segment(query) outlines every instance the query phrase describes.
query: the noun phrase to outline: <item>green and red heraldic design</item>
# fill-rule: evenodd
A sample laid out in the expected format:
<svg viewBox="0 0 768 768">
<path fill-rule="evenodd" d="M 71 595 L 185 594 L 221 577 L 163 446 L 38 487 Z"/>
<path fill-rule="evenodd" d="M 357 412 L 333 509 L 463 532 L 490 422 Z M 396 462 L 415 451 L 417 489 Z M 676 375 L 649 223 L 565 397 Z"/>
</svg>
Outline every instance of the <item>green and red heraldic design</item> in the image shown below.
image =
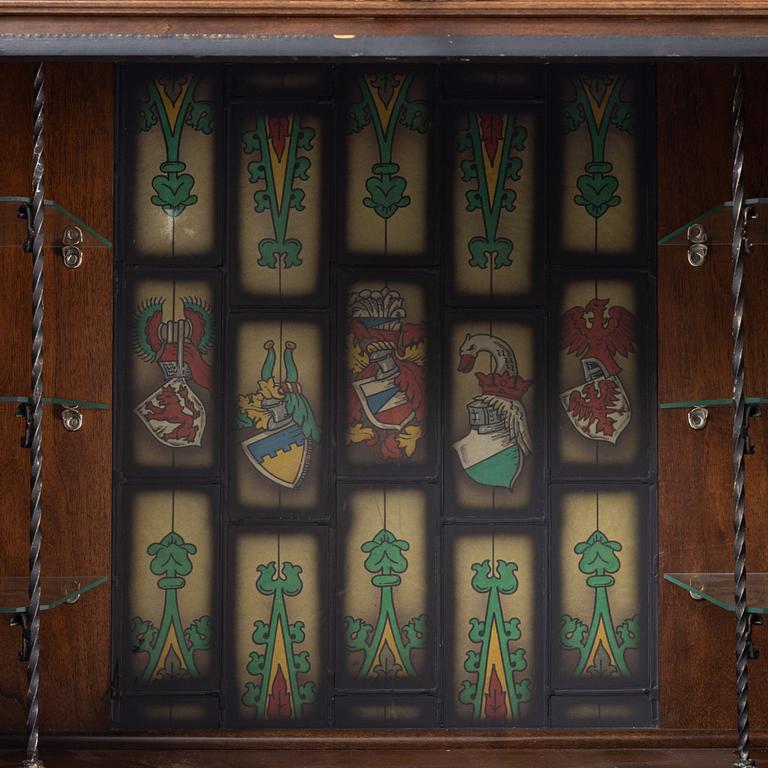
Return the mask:
<svg viewBox="0 0 768 768">
<path fill-rule="evenodd" d="M 490 373 L 474 372 L 481 390 L 467 405 L 469 431 L 467 435 L 453 444 L 463 469 L 472 480 L 481 485 L 512 489 L 522 471 L 525 457 L 531 454 L 533 449 L 526 410 L 522 400 L 532 383 L 519 375 L 516 357 L 510 345 L 499 336 L 483 333 L 467 334 L 459 349 L 458 371 L 467 374 L 473 371 L 479 355 L 487 352 L 491 361 Z"/>
<path fill-rule="evenodd" d="M 531 680 L 520 676 L 528 667 L 525 649 L 511 646 L 522 638 L 519 618 L 505 618 L 501 596 L 512 596 L 518 589 L 517 564 L 497 558 L 494 570 L 490 560 L 472 564 L 471 586 L 476 593 L 488 595 L 484 616 L 470 618 L 469 642 L 477 645 L 477 650 L 467 650 L 464 668 L 473 678 L 462 681 L 458 697 L 459 702 L 471 708 L 471 718 L 476 721 L 504 723 L 518 721 L 524 716 L 522 706 L 531 700 Z"/>
<path fill-rule="evenodd" d="M 301 565 L 285 561 L 279 565 L 274 561 L 257 566 L 256 590 L 262 595 L 272 599 L 269 621 L 258 620 L 254 622 L 253 643 L 263 650 L 251 652 L 249 662 L 246 667 L 247 673 L 255 678 L 255 682 L 246 682 L 241 701 L 245 706 L 254 708 L 257 720 L 278 721 L 299 721 L 306 717 L 306 706 L 316 700 L 316 683 L 307 678 L 312 669 L 309 652 L 297 649 L 305 640 L 304 621 L 291 622 L 288 613 L 288 599 L 300 594 L 303 588 Z"/>
<path fill-rule="evenodd" d="M 499 236 L 498 232 L 502 215 L 514 211 L 518 192 L 511 188 L 511 182 L 520 181 L 523 161 L 520 155 L 525 149 L 527 130 L 515 122 L 514 116 L 504 113 L 485 111 L 473 112 L 467 114 L 467 128 L 458 132 L 457 150 L 469 156 L 461 161 L 462 181 L 474 184 L 473 188 L 466 192 L 466 212 L 479 212 L 482 225 L 482 234 L 473 235 L 467 243 L 469 265 L 474 268 L 498 270 L 512 265 L 513 242 L 507 237 Z"/>
<path fill-rule="evenodd" d="M 299 116 L 295 114 L 277 114 L 256 117 L 256 129 L 242 134 L 243 152 L 256 158 L 248 164 L 250 182 L 259 187 L 253 196 L 255 213 L 269 213 L 273 231 L 272 237 L 266 237 L 258 242 L 258 265 L 271 269 L 299 267 L 303 262 L 301 255 L 303 244 L 298 238 L 288 236 L 291 211 L 303 212 L 305 194 L 299 183 L 308 180 L 311 164 L 309 154 L 313 147 L 315 129 L 302 124 Z"/>
</svg>

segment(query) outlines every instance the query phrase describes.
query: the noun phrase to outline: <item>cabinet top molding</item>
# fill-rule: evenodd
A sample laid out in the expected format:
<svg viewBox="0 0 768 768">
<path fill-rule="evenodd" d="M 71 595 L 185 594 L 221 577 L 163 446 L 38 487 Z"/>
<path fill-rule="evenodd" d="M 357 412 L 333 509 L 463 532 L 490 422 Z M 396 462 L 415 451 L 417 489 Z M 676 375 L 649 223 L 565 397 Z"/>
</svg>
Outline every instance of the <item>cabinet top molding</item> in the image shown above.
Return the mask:
<svg viewBox="0 0 768 768">
<path fill-rule="evenodd" d="M 327 17 L 343 19 L 369 17 L 392 19 L 407 17 L 499 17 L 539 19 L 634 17 L 646 19 L 675 17 L 686 18 L 719 17 L 736 21 L 733 14 L 768 17 L 768 0 L 613 0 L 523 0 L 280 0 L 164 0 L 160 4 L 155 0 L 60 0 L 0 0 L 0 15 L 39 16 L 55 15 L 104 17 L 115 16 L 188 17 Z"/>
<path fill-rule="evenodd" d="M 0 0 L 0 55 L 64 57 L 76 55 L 95 56 L 285 56 L 554 56 L 655 57 L 677 56 L 732 57 L 768 55 L 768 0 L 507 0 L 161 0 Z"/>
</svg>

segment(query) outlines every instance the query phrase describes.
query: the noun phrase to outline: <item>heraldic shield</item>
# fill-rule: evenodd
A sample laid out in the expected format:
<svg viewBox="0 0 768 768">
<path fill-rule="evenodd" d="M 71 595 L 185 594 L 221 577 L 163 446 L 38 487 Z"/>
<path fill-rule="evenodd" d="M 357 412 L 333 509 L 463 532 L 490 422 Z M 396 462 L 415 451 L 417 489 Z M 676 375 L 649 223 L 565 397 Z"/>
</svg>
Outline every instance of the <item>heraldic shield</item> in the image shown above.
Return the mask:
<svg viewBox="0 0 768 768">
<path fill-rule="evenodd" d="M 499 420 L 496 426 L 490 429 L 482 427 L 470 431 L 466 436 L 453 444 L 458 456 L 462 467 L 470 478 L 481 485 L 512 488 L 522 469 L 521 452 L 517 440 L 512 436 L 504 423 Z M 475 404 L 474 400 L 468 407 L 471 410 Z"/>
<path fill-rule="evenodd" d="M 608 442 L 615 445 L 620 435 L 630 422 L 631 416 L 631 406 L 625 390 L 617 375 L 609 375 L 603 363 L 594 358 L 585 358 L 581 360 L 586 382 L 559 394 L 561 403 L 569 419 L 578 432 L 588 439 Z"/>
<path fill-rule="evenodd" d="M 467 435 L 453 444 L 463 470 L 476 483 L 487 486 L 512 489 L 523 469 L 524 459 L 533 449 L 526 411 L 522 399 L 532 382 L 519 376 L 516 356 L 510 345 L 502 338 L 488 333 L 467 334 L 459 350 L 459 371 L 467 375 L 473 371 L 479 355 L 486 353 L 490 356 L 492 370 L 488 373 L 478 372 L 474 373 L 482 391 L 467 404 L 470 430 Z"/>
<path fill-rule="evenodd" d="M 292 417 L 288 417 L 281 422 L 273 423 L 272 428 L 240 443 L 252 465 L 268 479 L 284 487 L 294 489 L 301 483 L 307 471 L 311 449 L 311 440 L 306 439 L 302 430 Z"/>
<path fill-rule="evenodd" d="M 397 382 L 400 371 L 389 354 L 379 360 L 380 370 L 378 375 L 351 383 L 366 416 L 370 422 L 381 429 L 400 431 L 415 418 L 415 413 L 409 400 Z M 386 372 L 387 366 L 395 366 Z"/>
<path fill-rule="evenodd" d="M 294 489 L 302 483 L 308 471 L 313 445 L 320 438 L 320 431 L 310 404 L 302 392 L 294 354 L 297 345 L 291 341 L 285 342 L 283 354 L 285 375 L 283 379 L 275 378 L 276 358 L 274 342 L 270 340 L 265 343 L 266 354 L 256 392 L 241 396 L 239 423 L 244 430 L 256 429 L 256 433 L 241 441 L 241 447 L 252 466 L 267 479 L 285 488 Z"/>
<path fill-rule="evenodd" d="M 187 297 L 181 299 L 184 315 L 182 319 L 163 321 L 164 298 L 151 298 L 138 307 L 134 323 L 134 351 L 142 360 L 157 364 L 164 382 L 134 408 L 134 412 L 155 439 L 163 445 L 173 448 L 200 447 L 206 425 L 206 412 L 204 404 L 193 388 L 193 384 L 209 392 L 212 385 L 212 369 L 203 357 L 212 346 L 213 322 L 210 308 L 202 299 Z"/>
<path fill-rule="evenodd" d="M 187 379 L 182 377 L 172 377 L 140 403 L 133 411 L 157 440 L 164 445 L 175 448 L 195 446 L 200 447 L 206 423 L 206 414 L 204 406 L 196 394 L 188 385 Z"/>
</svg>

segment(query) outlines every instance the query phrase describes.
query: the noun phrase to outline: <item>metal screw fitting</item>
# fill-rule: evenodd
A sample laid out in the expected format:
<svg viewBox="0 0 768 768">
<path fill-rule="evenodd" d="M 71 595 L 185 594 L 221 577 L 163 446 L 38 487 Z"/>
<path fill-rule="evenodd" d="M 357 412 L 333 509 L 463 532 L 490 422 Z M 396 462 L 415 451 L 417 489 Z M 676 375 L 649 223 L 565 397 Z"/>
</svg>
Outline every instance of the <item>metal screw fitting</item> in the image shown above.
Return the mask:
<svg viewBox="0 0 768 768">
<path fill-rule="evenodd" d="M 708 235 L 705 229 L 701 223 L 694 223 L 688 227 L 687 236 L 689 243 L 687 255 L 690 266 L 699 267 L 705 263 L 708 252 L 708 247 L 706 244 L 708 240 Z"/>
<path fill-rule="evenodd" d="M 695 243 L 688 247 L 687 257 L 689 264 L 694 267 L 700 267 L 705 263 L 708 253 L 708 245 L 701 243 Z"/>
<path fill-rule="evenodd" d="M 82 254 L 81 245 L 83 241 L 83 234 L 81 229 L 77 226 L 71 225 L 66 228 L 62 237 L 62 255 L 64 263 L 67 268 L 74 269 L 79 267 L 82 263 Z"/>
<path fill-rule="evenodd" d="M 690 244 L 699 244 L 706 243 L 708 239 L 708 236 L 705 229 L 701 223 L 694 223 L 688 227 L 687 236 Z"/>
<path fill-rule="evenodd" d="M 62 410 L 62 420 L 64 427 L 67 431 L 74 432 L 80 430 L 83 424 L 83 416 L 76 405 Z"/>
<path fill-rule="evenodd" d="M 704 407 L 696 407 L 689 411 L 687 417 L 689 425 L 692 429 L 698 431 L 704 429 L 708 420 L 708 409 Z"/>
<path fill-rule="evenodd" d="M 81 596 L 79 591 L 81 586 L 80 581 L 74 581 L 70 584 L 67 584 L 66 589 L 67 593 L 73 593 L 71 597 L 65 601 L 68 604 L 72 605 L 78 602 Z"/>
</svg>

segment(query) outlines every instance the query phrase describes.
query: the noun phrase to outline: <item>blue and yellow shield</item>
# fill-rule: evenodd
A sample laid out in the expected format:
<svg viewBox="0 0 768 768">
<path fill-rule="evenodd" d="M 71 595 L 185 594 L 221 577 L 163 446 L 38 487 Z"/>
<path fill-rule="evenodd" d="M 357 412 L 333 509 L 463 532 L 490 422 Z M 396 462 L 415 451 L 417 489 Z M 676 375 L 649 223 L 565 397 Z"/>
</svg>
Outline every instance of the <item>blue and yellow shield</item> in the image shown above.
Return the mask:
<svg viewBox="0 0 768 768">
<path fill-rule="evenodd" d="M 292 489 L 297 487 L 302 481 L 307 470 L 312 441 L 306 437 L 295 421 L 291 420 L 288 424 L 275 429 L 264 431 L 240 443 L 250 462 L 260 473 L 270 480 L 284 487 Z"/>
</svg>

